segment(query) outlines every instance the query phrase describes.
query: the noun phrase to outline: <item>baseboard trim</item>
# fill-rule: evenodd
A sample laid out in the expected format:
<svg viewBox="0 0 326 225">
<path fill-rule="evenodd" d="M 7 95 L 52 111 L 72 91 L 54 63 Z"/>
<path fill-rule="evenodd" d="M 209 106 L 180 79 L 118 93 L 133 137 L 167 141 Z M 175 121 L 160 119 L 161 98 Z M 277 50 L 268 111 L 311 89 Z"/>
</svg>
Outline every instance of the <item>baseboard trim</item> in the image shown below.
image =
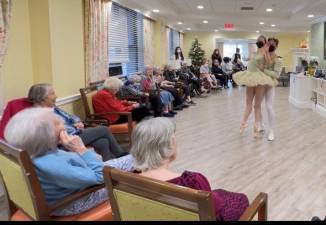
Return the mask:
<svg viewBox="0 0 326 225">
<path fill-rule="evenodd" d="M 57 106 L 61 106 L 72 103 L 81 99 L 81 95 L 80 94 L 77 94 L 73 95 L 66 97 L 58 99 L 57 98 L 56 105 Z"/>
<path fill-rule="evenodd" d="M 312 102 L 304 102 L 295 100 L 294 98 L 290 96 L 289 98 L 289 102 L 296 107 L 302 109 L 311 109 L 313 105 Z"/>
</svg>

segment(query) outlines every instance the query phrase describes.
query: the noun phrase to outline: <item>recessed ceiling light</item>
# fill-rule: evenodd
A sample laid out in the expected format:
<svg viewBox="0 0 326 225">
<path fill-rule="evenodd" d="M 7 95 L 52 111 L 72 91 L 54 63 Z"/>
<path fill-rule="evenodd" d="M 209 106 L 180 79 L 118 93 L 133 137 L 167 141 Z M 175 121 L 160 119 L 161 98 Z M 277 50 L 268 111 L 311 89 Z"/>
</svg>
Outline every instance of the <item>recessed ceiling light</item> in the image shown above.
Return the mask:
<svg viewBox="0 0 326 225">
<path fill-rule="evenodd" d="M 257 30 L 256 33 L 260 33 L 261 32 Z"/>
<path fill-rule="evenodd" d="M 159 13 L 161 11 L 157 9 L 153 9 L 154 14 L 155 13 Z"/>
<path fill-rule="evenodd" d="M 309 30 L 306 32 L 310 33 L 312 31 Z"/>
<path fill-rule="evenodd" d="M 200 5 L 198 5 L 197 8 L 200 9 L 204 9 L 204 6 Z"/>
<path fill-rule="evenodd" d="M 206 24 L 209 22 L 206 20 L 204 20 L 203 23 Z"/>
<path fill-rule="evenodd" d="M 182 25 L 184 23 L 182 22 L 178 22 L 178 25 Z"/>
<path fill-rule="evenodd" d="M 273 24 L 272 23 L 271 27 L 275 27 L 277 25 Z"/>
<path fill-rule="evenodd" d="M 310 14 L 306 17 L 311 18 L 315 17 L 314 16 L 313 14 Z"/>
<path fill-rule="evenodd" d="M 258 23 L 261 25 L 262 25 L 266 24 L 263 22 Z"/>
<path fill-rule="evenodd" d="M 192 29 L 190 28 L 185 29 L 189 31 Z"/>
<path fill-rule="evenodd" d="M 272 12 L 274 10 L 271 8 L 267 8 L 266 11 L 268 12 Z"/>
<path fill-rule="evenodd" d="M 217 32 L 220 30 L 216 29 L 213 31 Z"/>
</svg>

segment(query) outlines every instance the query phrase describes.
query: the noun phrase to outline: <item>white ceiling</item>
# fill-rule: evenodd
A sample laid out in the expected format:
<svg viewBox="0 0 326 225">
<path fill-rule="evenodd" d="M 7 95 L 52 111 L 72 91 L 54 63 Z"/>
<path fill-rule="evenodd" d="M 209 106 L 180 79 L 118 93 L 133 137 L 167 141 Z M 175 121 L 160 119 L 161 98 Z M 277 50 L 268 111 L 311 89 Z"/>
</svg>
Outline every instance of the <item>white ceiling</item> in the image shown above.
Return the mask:
<svg viewBox="0 0 326 225">
<path fill-rule="evenodd" d="M 190 28 L 194 31 L 205 31 L 224 30 L 224 23 L 234 23 L 234 31 L 247 31 L 254 32 L 258 30 L 264 32 L 307 32 L 310 28 L 311 24 L 318 21 L 325 20 L 326 16 L 326 0 L 117 0 L 115 1 L 132 9 L 137 9 L 153 18 L 161 20 L 172 27 L 186 32 L 186 28 Z M 253 6 L 255 10 L 248 12 L 239 10 L 244 6 Z M 266 12 L 266 8 L 273 8 L 273 12 L 270 13 Z M 202 10 L 197 9 L 198 4 L 206 7 Z M 159 9 L 160 13 L 153 13 L 152 9 Z M 308 18 L 307 14 L 313 14 L 315 18 Z M 203 24 L 203 20 L 209 21 L 209 24 Z M 183 22 L 183 25 L 178 25 L 179 20 Z M 264 22 L 266 25 L 260 25 L 259 22 Z M 277 27 L 270 27 L 273 23 Z"/>
</svg>

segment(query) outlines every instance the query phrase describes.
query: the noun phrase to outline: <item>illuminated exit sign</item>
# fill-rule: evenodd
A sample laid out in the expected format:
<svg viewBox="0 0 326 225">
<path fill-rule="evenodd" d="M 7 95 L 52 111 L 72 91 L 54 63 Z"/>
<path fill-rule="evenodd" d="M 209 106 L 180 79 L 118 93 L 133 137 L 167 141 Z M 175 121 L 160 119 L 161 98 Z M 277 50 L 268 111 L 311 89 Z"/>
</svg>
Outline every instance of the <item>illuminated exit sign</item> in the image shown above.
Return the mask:
<svg viewBox="0 0 326 225">
<path fill-rule="evenodd" d="M 225 23 L 224 26 L 225 29 L 234 29 L 234 24 L 232 23 Z"/>
</svg>

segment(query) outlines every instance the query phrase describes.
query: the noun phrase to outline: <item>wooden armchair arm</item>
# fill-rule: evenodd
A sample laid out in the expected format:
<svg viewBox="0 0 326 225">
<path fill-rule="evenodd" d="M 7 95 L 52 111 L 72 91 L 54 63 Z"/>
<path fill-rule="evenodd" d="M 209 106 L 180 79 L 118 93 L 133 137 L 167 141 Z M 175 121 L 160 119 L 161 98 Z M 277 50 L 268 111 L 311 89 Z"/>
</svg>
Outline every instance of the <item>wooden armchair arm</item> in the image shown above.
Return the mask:
<svg viewBox="0 0 326 225">
<path fill-rule="evenodd" d="M 130 112 L 105 112 L 107 113 L 94 114 L 90 116 L 97 118 L 102 117 L 108 115 L 114 115 L 127 116 L 128 118 L 128 131 L 130 138 L 131 136 L 131 134 L 133 126 L 133 122 L 132 113 Z"/>
<path fill-rule="evenodd" d="M 67 197 L 52 206 L 49 207 L 51 213 L 52 212 L 53 212 L 64 207 L 77 200 L 90 194 L 99 190 L 103 188 L 105 188 L 105 184 L 100 184 L 102 185 L 97 185 L 89 188 L 85 190 L 78 192 Z"/>
<path fill-rule="evenodd" d="M 260 193 L 256 198 L 250 205 L 243 214 L 240 218 L 239 222 L 240 221 L 251 221 L 255 216 L 258 212 L 258 221 L 267 221 L 267 213 L 268 195 L 265 193 Z"/>
<path fill-rule="evenodd" d="M 110 124 L 110 122 L 109 121 L 105 119 L 89 118 L 85 120 L 84 123 L 86 127 L 94 127 L 100 125 L 105 126 L 109 126 Z"/>
</svg>

